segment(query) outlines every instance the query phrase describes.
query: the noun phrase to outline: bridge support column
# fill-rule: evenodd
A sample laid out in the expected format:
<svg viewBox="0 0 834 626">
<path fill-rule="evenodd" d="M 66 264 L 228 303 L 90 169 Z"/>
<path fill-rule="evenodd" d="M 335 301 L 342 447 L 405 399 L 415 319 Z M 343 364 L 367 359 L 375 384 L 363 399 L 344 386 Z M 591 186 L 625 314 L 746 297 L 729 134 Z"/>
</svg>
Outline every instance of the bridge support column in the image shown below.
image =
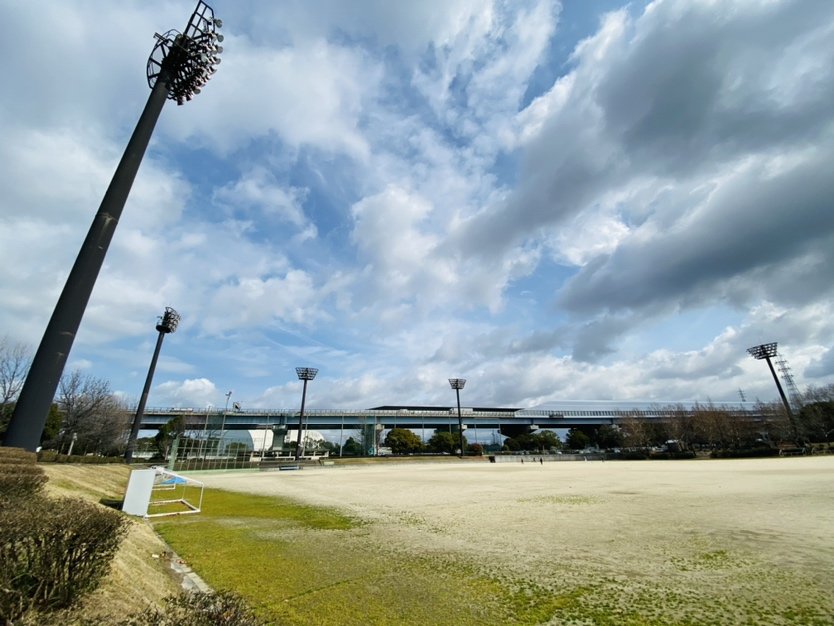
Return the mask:
<svg viewBox="0 0 834 626">
<path fill-rule="evenodd" d="M 278 450 L 280 451 L 284 449 L 285 440 L 288 430 L 287 426 L 273 426 L 273 440 L 272 445 L 269 451 Z"/>
<path fill-rule="evenodd" d="M 512 424 L 502 423 L 499 428 L 499 432 L 503 435 L 509 437 L 514 438 L 520 435 L 525 434 L 538 430 L 538 425 L 534 424 Z"/>
</svg>

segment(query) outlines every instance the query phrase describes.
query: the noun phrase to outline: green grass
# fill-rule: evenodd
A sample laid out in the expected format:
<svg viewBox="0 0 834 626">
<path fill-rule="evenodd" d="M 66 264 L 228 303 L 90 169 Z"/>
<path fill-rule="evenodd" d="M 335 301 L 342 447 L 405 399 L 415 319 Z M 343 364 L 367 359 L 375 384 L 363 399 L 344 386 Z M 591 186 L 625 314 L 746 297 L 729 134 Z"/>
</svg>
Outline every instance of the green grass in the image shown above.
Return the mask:
<svg viewBox="0 0 834 626">
<path fill-rule="evenodd" d="M 579 610 L 579 601 L 587 592 L 586 588 L 545 589 L 533 582 L 494 577 L 475 564 L 442 552 L 413 555 L 395 545 L 380 545 L 372 526 L 331 509 L 305 506 L 285 499 L 206 490 L 202 514 L 155 521 L 155 528 L 174 550 L 215 589 L 231 589 L 243 595 L 269 624 L 397 624 L 421 626 L 429 624 L 536 624 L 547 622 L 556 612 Z"/>
<path fill-rule="evenodd" d="M 559 609 L 574 605 L 583 591 L 570 590 L 560 594 L 536 588 L 534 584 L 500 581 L 482 573 L 478 569 L 442 553 L 416 556 L 398 551 L 397 546 L 379 544 L 370 526 L 331 509 L 304 506 L 284 499 L 206 490 L 202 514 L 156 521 L 154 527 L 182 558 L 215 589 L 232 589 L 243 595 L 269 624 L 291 624 L 536 624 L 547 620 Z"/>
</svg>

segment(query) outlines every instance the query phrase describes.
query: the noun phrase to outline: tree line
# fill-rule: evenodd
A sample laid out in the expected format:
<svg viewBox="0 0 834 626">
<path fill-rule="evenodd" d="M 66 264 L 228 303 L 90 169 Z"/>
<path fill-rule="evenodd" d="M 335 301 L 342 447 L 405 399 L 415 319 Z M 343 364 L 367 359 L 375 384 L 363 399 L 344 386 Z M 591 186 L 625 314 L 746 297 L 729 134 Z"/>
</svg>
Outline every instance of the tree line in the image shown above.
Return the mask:
<svg viewBox="0 0 834 626">
<path fill-rule="evenodd" d="M 570 428 L 562 442 L 555 432 L 544 430 L 506 438 L 496 447 L 502 451 L 552 452 L 564 449 L 576 451 L 591 448 L 608 450 L 624 448 L 642 450 L 660 447 L 674 452 L 705 450 L 744 450 L 829 442 L 834 434 L 834 384 L 821 387 L 810 386 L 804 395 L 803 403 L 791 421 L 781 403 L 759 403 L 752 412 L 711 404 L 698 404 L 690 408 L 679 404 L 660 408 L 661 417 L 646 418 L 638 412 L 624 414 L 617 425 L 603 425 L 587 428 Z M 436 453 L 457 454 L 459 442 L 457 433 L 438 428 L 426 443 L 410 429 L 395 428 L 389 431 L 383 442 L 395 454 Z M 363 455 L 361 443 L 351 437 L 342 449 L 345 454 Z M 479 454 L 485 449 L 478 443 L 465 444 L 467 454 Z"/>
<path fill-rule="evenodd" d="M 638 412 L 629 413 L 622 417 L 617 425 L 603 425 L 588 429 L 574 428 L 568 431 L 564 446 L 575 451 L 594 446 L 606 450 L 622 448 L 641 450 L 661 447 L 671 451 L 723 450 L 745 450 L 786 446 L 800 447 L 810 443 L 828 443 L 834 435 L 834 384 L 820 387 L 811 386 L 805 392 L 802 405 L 795 411 L 794 420 L 790 419 L 781 403 L 760 403 L 750 412 L 713 404 L 697 404 L 691 408 L 675 405 L 659 408 L 662 417 L 647 419 Z"/>
</svg>

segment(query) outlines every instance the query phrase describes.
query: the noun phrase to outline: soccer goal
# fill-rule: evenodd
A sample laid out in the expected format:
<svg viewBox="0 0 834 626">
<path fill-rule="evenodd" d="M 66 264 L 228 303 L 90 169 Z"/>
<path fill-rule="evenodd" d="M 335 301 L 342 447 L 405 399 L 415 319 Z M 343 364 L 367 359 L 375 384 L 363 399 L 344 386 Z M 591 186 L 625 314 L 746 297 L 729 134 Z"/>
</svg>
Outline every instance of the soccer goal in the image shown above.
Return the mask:
<svg viewBox="0 0 834 626">
<path fill-rule="evenodd" d="M 146 470 L 134 470 L 130 476 L 123 506 L 123 511 L 129 514 L 145 517 L 154 517 L 197 513 L 201 512 L 204 488 L 204 484 L 199 481 L 170 471 L 161 467 L 153 467 Z"/>
</svg>

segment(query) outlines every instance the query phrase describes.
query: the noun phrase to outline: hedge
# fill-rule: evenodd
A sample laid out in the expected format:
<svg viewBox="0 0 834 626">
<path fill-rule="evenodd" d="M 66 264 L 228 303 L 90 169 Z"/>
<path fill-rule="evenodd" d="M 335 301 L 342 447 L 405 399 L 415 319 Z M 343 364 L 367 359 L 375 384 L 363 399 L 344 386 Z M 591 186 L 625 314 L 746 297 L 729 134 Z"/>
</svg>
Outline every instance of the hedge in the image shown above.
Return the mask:
<svg viewBox="0 0 834 626">
<path fill-rule="evenodd" d="M 85 501 L 70 498 L 53 499 L 37 496 L 33 498 L 17 501 L 13 507 L 7 506 L 0 507 L 0 564 L 0 621 L 13 622 L 24 614 L 32 612 L 48 612 L 71 607 L 96 587 L 109 570 L 112 559 L 126 530 L 127 520 L 122 514 Z"/>
<path fill-rule="evenodd" d="M 46 450 L 38 453 L 37 458 L 39 462 L 48 463 L 69 463 L 92 464 L 105 464 L 124 463 L 124 458 L 120 456 L 113 456 L 107 457 L 95 455 L 69 455 L 61 454 L 53 450 Z"/>
</svg>

